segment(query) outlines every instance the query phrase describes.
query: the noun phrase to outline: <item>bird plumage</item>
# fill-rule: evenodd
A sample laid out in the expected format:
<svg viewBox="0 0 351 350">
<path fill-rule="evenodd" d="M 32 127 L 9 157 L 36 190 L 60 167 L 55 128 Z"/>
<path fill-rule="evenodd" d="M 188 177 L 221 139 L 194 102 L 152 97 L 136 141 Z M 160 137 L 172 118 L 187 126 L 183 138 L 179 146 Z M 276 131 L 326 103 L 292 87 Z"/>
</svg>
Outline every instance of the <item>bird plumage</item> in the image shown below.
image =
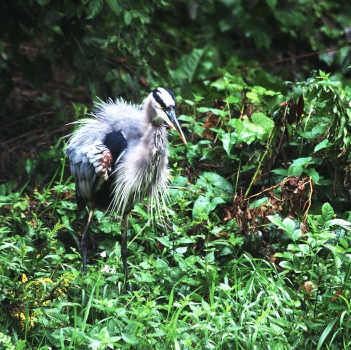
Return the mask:
<svg viewBox="0 0 351 350">
<path fill-rule="evenodd" d="M 99 207 L 106 207 L 111 211 L 125 217 L 125 227 L 127 223 L 127 216 L 136 202 L 140 202 L 146 197 L 150 197 L 159 208 L 162 204 L 169 177 L 168 162 L 168 148 L 166 124 L 176 129 L 184 143 L 187 143 L 175 115 L 175 101 L 172 91 L 162 88 L 158 88 L 149 94 L 140 107 L 126 102 L 121 98 L 114 101 L 110 99 L 106 102 L 101 101 L 95 104 L 96 111 L 91 118 L 76 122 L 81 126 L 72 135 L 67 144 L 66 155 L 69 157 L 71 172 L 76 184 L 77 203 L 81 207 L 87 204 L 91 207 L 87 226 L 82 240 L 83 260 L 83 272 L 86 268 L 86 258 L 83 245 L 87 245 L 87 241 L 83 242 L 83 239 L 87 237 L 93 210 Z M 126 226 L 124 233 L 126 236 Z"/>
</svg>

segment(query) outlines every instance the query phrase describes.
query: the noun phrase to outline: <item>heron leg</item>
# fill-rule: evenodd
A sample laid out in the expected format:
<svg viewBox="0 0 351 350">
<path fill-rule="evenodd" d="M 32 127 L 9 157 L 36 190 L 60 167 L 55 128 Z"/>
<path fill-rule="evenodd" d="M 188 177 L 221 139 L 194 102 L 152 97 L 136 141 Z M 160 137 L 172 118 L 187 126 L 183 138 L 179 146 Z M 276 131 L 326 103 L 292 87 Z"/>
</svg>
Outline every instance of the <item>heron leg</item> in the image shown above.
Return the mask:
<svg viewBox="0 0 351 350">
<path fill-rule="evenodd" d="M 123 215 L 123 232 L 122 237 L 121 252 L 123 265 L 125 277 L 125 283 L 126 289 L 127 291 L 131 290 L 131 287 L 128 280 L 128 271 L 127 260 L 128 254 L 127 239 L 128 219 L 128 214 L 130 213 L 127 213 Z"/>
<path fill-rule="evenodd" d="M 89 243 L 89 228 L 93 217 L 94 209 L 90 208 L 86 227 L 85 228 L 81 241 L 82 257 L 83 271 L 83 275 L 85 275 L 87 271 L 87 259 Z"/>
</svg>

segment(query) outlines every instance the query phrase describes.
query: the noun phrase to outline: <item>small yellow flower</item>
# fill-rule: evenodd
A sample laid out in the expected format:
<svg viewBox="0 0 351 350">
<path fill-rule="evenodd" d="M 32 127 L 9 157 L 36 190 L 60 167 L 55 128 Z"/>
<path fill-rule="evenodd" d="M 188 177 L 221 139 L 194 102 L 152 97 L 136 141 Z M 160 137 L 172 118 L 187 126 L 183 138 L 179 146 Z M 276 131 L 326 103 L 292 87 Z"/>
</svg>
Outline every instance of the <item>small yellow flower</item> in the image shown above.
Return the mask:
<svg viewBox="0 0 351 350">
<path fill-rule="evenodd" d="M 26 276 L 23 272 L 22 277 L 21 279 L 22 283 L 26 283 L 28 280 L 27 276 Z"/>
</svg>

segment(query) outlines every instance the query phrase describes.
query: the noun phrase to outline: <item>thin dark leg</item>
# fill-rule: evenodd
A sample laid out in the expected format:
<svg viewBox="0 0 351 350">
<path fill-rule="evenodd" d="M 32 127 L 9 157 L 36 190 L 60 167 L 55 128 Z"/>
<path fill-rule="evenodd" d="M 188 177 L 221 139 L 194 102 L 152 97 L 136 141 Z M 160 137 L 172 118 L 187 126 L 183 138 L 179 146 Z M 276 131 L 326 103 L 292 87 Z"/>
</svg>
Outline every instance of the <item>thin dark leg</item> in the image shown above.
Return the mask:
<svg viewBox="0 0 351 350">
<path fill-rule="evenodd" d="M 81 241 L 82 256 L 83 270 L 83 275 L 85 275 L 87 271 L 87 259 L 89 243 L 89 228 L 92 220 L 94 209 L 90 209 L 86 227 L 83 234 Z"/>
<path fill-rule="evenodd" d="M 123 265 L 125 277 L 125 282 L 126 290 L 128 291 L 132 289 L 128 280 L 128 271 L 127 260 L 128 254 L 127 239 L 128 219 L 128 214 L 130 213 L 126 213 L 123 217 L 123 230 L 122 237 L 121 252 Z"/>
</svg>

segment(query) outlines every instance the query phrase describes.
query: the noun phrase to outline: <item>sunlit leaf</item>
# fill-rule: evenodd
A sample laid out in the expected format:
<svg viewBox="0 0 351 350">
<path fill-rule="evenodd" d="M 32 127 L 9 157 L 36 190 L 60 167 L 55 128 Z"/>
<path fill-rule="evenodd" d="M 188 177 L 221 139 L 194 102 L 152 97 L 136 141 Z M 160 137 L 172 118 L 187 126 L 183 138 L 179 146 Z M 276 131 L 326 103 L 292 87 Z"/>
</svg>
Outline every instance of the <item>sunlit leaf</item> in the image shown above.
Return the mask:
<svg viewBox="0 0 351 350">
<path fill-rule="evenodd" d="M 324 203 L 321 208 L 322 214 L 323 219 L 326 221 L 333 218 L 334 214 L 334 210 L 330 204 L 328 203 Z"/>
<path fill-rule="evenodd" d="M 322 149 L 328 148 L 334 145 L 333 144 L 333 143 L 328 140 L 329 139 L 324 139 L 324 140 L 317 144 L 314 149 L 314 152 L 317 152 Z"/>
</svg>

